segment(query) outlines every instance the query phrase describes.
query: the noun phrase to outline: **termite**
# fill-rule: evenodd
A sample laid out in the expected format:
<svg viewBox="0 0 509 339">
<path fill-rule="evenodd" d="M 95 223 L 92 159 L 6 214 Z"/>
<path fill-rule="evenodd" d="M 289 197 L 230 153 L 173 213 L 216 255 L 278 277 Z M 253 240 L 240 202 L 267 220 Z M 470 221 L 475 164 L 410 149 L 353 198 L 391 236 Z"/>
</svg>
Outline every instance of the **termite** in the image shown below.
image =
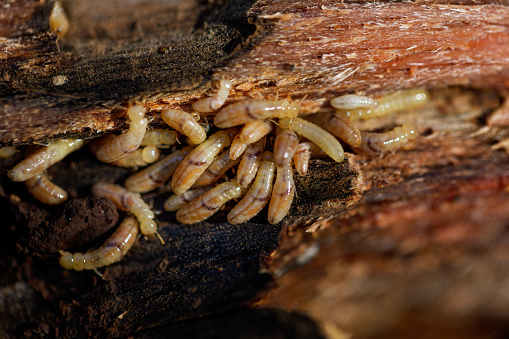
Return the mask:
<svg viewBox="0 0 509 339">
<path fill-rule="evenodd" d="M 349 109 L 362 108 L 366 108 L 370 107 L 375 104 L 375 100 L 369 97 L 352 94 L 348 94 L 339 97 L 333 98 L 330 103 L 334 108 L 346 110 Z"/>
<path fill-rule="evenodd" d="M 165 202 L 163 208 L 164 206 L 165 211 L 176 211 L 190 202 L 199 196 L 211 189 L 210 185 L 194 189 L 190 189 L 183 193 L 179 194 L 174 194 L 167 198 Z"/>
<path fill-rule="evenodd" d="M 229 200 L 238 198 L 242 196 L 246 193 L 247 189 L 242 187 L 238 184 L 236 179 L 232 179 L 231 181 L 225 182 L 218 185 L 196 198 L 192 201 L 179 209 L 176 214 L 176 217 L 179 222 L 183 224 L 191 224 L 200 222 L 207 219 L 218 211 Z"/>
<path fill-rule="evenodd" d="M 273 131 L 275 125 L 271 121 L 265 120 L 255 120 L 257 121 L 250 122 L 245 124 L 239 134 L 240 139 L 241 143 L 252 144 L 256 142 Z"/>
<path fill-rule="evenodd" d="M 308 139 L 324 150 L 324 152 L 337 162 L 343 161 L 344 157 L 344 152 L 342 147 L 338 140 L 328 132 L 316 125 L 308 121 L 298 118 L 292 119 L 284 118 L 279 120 L 279 124 L 281 128 L 290 129 L 299 135 Z"/>
<path fill-rule="evenodd" d="M 59 262 L 62 267 L 68 270 L 82 271 L 83 269 L 88 270 L 94 270 L 98 268 L 110 265 L 121 260 L 135 243 L 139 230 L 139 226 L 135 217 L 127 216 L 116 230 L 105 242 L 102 246 L 94 250 L 84 253 L 77 252 L 73 254 L 62 250 L 60 252 L 61 256 Z"/>
<path fill-rule="evenodd" d="M 210 164 L 218 153 L 225 147 L 230 146 L 230 138 L 227 131 L 219 131 L 212 135 L 204 142 L 199 145 L 190 152 L 179 165 L 172 177 L 172 191 L 177 194 L 183 193 L 184 192 L 191 187 Z"/>
<path fill-rule="evenodd" d="M 6 159 L 4 158 L 8 158 L 15 154 L 17 152 L 15 147 L 3 147 L 1 148 L 0 149 L 0 157 Z"/>
<path fill-rule="evenodd" d="M 167 109 L 160 114 L 164 122 L 181 133 L 187 136 L 193 144 L 200 144 L 205 141 L 206 137 L 206 132 L 202 126 L 194 119 L 192 115 L 186 112 L 180 110 L 172 109 Z"/>
<path fill-rule="evenodd" d="M 300 175 L 306 175 L 308 171 L 308 166 L 310 157 L 312 153 L 317 154 L 322 154 L 323 150 L 311 142 L 303 142 L 298 145 L 297 149 L 293 158 L 295 168 Z"/>
<path fill-rule="evenodd" d="M 229 213 L 227 217 L 228 221 L 233 224 L 237 224 L 245 222 L 257 215 L 269 201 L 271 197 L 273 178 L 276 167 L 273 154 L 269 151 L 263 152 L 261 163 L 255 179 L 253 183 L 246 194 L 242 199 Z"/>
<path fill-rule="evenodd" d="M 66 191 L 51 181 L 43 170 L 25 181 L 25 184 L 30 194 L 36 199 L 41 202 L 45 204 L 52 205 L 57 205 L 67 201 L 68 195 Z"/>
<path fill-rule="evenodd" d="M 237 177 L 239 185 L 243 187 L 247 187 L 252 181 L 255 177 L 261 162 L 262 155 L 265 145 L 266 139 L 264 138 L 248 146 L 241 160 L 237 170 Z"/>
<path fill-rule="evenodd" d="M 103 197 L 108 198 L 113 201 L 113 202 L 119 210 L 127 211 L 136 216 L 140 224 L 140 229 L 141 233 L 147 236 L 155 234 L 159 237 L 160 241 L 164 244 L 163 240 L 157 232 L 157 225 L 154 220 L 154 214 L 148 205 L 144 201 L 139 194 L 129 191 L 123 187 L 118 185 L 103 183 L 94 184 L 91 190 L 93 195 L 97 197 Z"/>
<path fill-rule="evenodd" d="M 307 120 L 321 127 L 333 135 L 337 138 L 342 140 L 348 144 L 355 147 L 360 145 L 361 141 L 361 133 L 357 127 L 345 116 L 341 114 L 335 113 L 318 113 L 306 117 L 306 121 Z"/>
<path fill-rule="evenodd" d="M 209 112 L 214 111 L 220 108 L 224 103 L 228 97 L 232 86 L 231 81 L 224 79 L 220 81 L 219 90 L 214 96 L 200 100 L 196 101 L 192 106 L 193 109 L 198 112 Z"/>
<path fill-rule="evenodd" d="M 132 175 L 126 179 L 125 184 L 126 188 L 133 192 L 144 193 L 151 191 L 163 185 L 174 173 L 176 169 L 185 156 L 189 154 L 191 147 L 187 146 L 180 150 L 176 151 L 160 160 L 152 165 Z"/>
<path fill-rule="evenodd" d="M 277 166 L 282 166 L 290 163 L 296 151 L 299 144 L 299 139 L 297 135 L 292 130 L 286 129 L 278 129 L 277 135 L 274 144 L 274 158 Z"/>
<path fill-rule="evenodd" d="M 63 139 L 54 142 L 48 146 L 41 148 L 15 166 L 14 168 L 7 172 L 9 178 L 14 181 L 25 181 L 59 161 L 72 152 L 82 147 L 84 143 L 84 141 L 80 139 Z"/>
<path fill-rule="evenodd" d="M 143 146 L 148 146 L 167 147 L 172 145 L 177 142 L 177 132 L 174 130 L 168 130 L 160 129 L 158 130 L 154 130 L 146 131 L 145 135 L 140 145 Z"/>
<path fill-rule="evenodd" d="M 140 145 L 146 131 L 148 121 L 145 117 L 145 107 L 138 105 L 133 105 L 128 108 L 127 112 L 129 120 L 129 127 L 128 131 L 118 136 L 108 143 L 104 145 L 98 150 L 96 155 L 99 160 L 105 162 L 113 162 L 125 157 L 135 151 Z"/>
<path fill-rule="evenodd" d="M 380 117 L 403 110 L 406 110 L 418 107 L 427 102 L 429 98 L 429 94 L 425 89 L 420 88 L 414 89 L 396 92 L 385 95 L 375 101 L 370 107 L 360 106 L 350 109 L 342 109 L 343 105 L 338 105 L 338 108 L 336 112 L 346 115 L 353 120 L 358 119 L 367 119 L 373 117 Z M 332 100 L 331 103 L 334 107 L 334 102 L 339 101 L 341 97 Z"/>
<path fill-rule="evenodd" d="M 55 32 L 58 36 L 62 36 L 66 34 L 69 28 L 70 24 L 67 16 L 60 2 L 61 1 L 56 1 L 52 10 L 50 14 L 49 19 L 50 31 Z"/>
<path fill-rule="evenodd" d="M 237 159 L 244 153 L 247 148 L 249 144 L 241 142 L 240 137 L 240 135 L 237 135 L 233 140 L 230 147 L 229 152 L 229 158 L 233 160 Z"/>
<path fill-rule="evenodd" d="M 220 128 L 224 128 L 241 125 L 258 120 L 263 120 L 271 118 L 296 118 L 300 112 L 300 105 L 295 102 L 290 102 L 286 100 L 246 100 L 234 103 L 220 110 L 214 117 L 214 125 Z"/>
<path fill-rule="evenodd" d="M 287 164 L 281 167 L 277 167 L 276 179 L 274 185 L 268 209 L 268 221 L 272 224 L 277 224 L 286 216 L 290 209 L 295 193 L 295 186 L 293 176 L 293 172 L 291 164 Z"/>
<path fill-rule="evenodd" d="M 147 147 L 137 149 L 136 151 L 130 154 L 125 157 L 115 161 L 108 163 L 120 167 L 144 167 L 158 160 L 161 152 L 156 146 L 145 146 Z"/>
<path fill-rule="evenodd" d="M 231 168 L 239 163 L 240 159 L 232 160 L 229 155 L 230 151 L 226 150 L 215 158 L 212 162 L 200 176 L 193 185 L 192 188 L 207 186 L 212 184 L 216 182 Z"/>
<path fill-rule="evenodd" d="M 355 148 L 356 151 L 360 151 L 362 153 L 373 154 L 377 154 L 395 149 L 408 142 L 408 140 L 416 138 L 416 129 L 410 124 L 405 124 L 400 127 L 399 126 L 390 131 L 381 133 L 366 132 L 362 132 L 362 142 L 359 148 Z"/>
</svg>

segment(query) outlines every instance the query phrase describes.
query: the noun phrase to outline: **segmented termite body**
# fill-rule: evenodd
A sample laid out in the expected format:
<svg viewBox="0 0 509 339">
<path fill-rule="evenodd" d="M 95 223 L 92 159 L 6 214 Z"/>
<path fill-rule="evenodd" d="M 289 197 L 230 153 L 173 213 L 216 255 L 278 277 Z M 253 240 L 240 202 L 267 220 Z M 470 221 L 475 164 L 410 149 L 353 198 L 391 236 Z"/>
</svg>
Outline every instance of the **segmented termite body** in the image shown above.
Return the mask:
<svg viewBox="0 0 509 339">
<path fill-rule="evenodd" d="M 66 34 L 70 26 L 68 18 L 60 2 L 61 1 L 56 1 L 52 10 L 50 14 L 49 19 L 50 31 L 55 32 L 58 36 L 62 36 Z"/>
<path fill-rule="evenodd" d="M 290 129 L 299 135 L 306 138 L 324 150 L 324 152 L 337 162 L 343 161 L 344 157 L 344 152 L 342 147 L 338 140 L 331 134 L 320 127 L 306 120 L 299 118 L 291 119 L 285 118 L 279 120 L 280 127 L 283 128 Z"/>
<path fill-rule="evenodd" d="M 259 170 L 257 171 L 256 178 L 246 194 L 242 199 L 229 213 L 227 217 L 228 221 L 233 224 L 238 224 L 248 221 L 259 213 L 269 201 L 271 197 L 274 174 L 276 167 L 273 154 L 268 151 L 263 153 Z"/>
<path fill-rule="evenodd" d="M 229 155 L 229 151 L 226 150 L 215 158 L 212 162 L 200 176 L 193 185 L 192 188 L 196 188 L 210 185 L 216 182 L 223 177 L 224 174 L 231 168 L 239 163 L 241 159 L 232 160 Z"/>
<path fill-rule="evenodd" d="M 249 144 L 241 142 L 240 139 L 240 135 L 237 135 L 233 140 L 230 147 L 229 152 L 229 158 L 233 160 L 235 160 L 239 158 L 245 151 L 249 145 Z"/>
<path fill-rule="evenodd" d="M 295 186 L 293 176 L 293 172 L 291 164 L 287 164 L 277 168 L 276 178 L 272 192 L 268 210 L 268 221 L 272 224 L 277 224 L 288 214 L 295 194 Z"/>
<path fill-rule="evenodd" d="M 180 110 L 172 109 L 167 109 L 160 114 L 164 122 L 181 133 L 187 136 L 190 140 L 192 144 L 200 144 L 205 141 L 206 137 L 206 132 L 202 126 L 196 121 L 192 115 L 186 112 Z"/>
<path fill-rule="evenodd" d="M 61 255 L 59 262 L 62 267 L 68 270 L 74 270 L 79 271 L 86 270 L 90 270 L 110 265 L 121 260 L 131 248 L 135 242 L 139 232 L 139 226 L 135 217 L 127 216 L 116 230 L 106 241 L 102 246 L 92 251 L 84 253 L 77 252 L 73 254 L 65 251 L 60 251 Z"/>
<path fill-rule="evenodd" d="M 311 142 L 303 142 L 298 145 L 297 149 L 293 158 L 295 167 L 298 173 L 303 176 L 307 174 L 309 161 L 311 154 L 322 154 L 323 150 Z"/>
<path fill-rule="evenodd" d="M 3 147 L 1 148 L 0 149 L 0 157 L 6 159 L 4 158 L 8 158 L 15 154 L 17 152 L 15 147 Z"/>
<path fill-rule="evenodd" d="M 155 130 L 146 131 L 145 135 L 140 145 L 143 146 L 148 146 L 167 147 L 172 145 L 176 143 L 178 138 L 177 132 L 173 130 L 168 130 L 161 129 Z"/>
<path fill-rule="evenodd" d="M 72 152 L 82 147 L 84 143 L 84 141 L 80 139 L 63 139 L 54 142 L 48 146 L 38 150 L 22 161 L 7 173 L 9 177 L 12 181 L 25 181 L 59 161 Z"/>
<path fill-rule="evenodd" d="M 176 211 L 204 193 L 211 189 L 210 185 L 205 187 L 202 187 L 194 189 L 190 189 L 183 193 L 179 194 L 174 194 L 167 198 L 165 202 L 163 208 L 164 206 L 165 211 Z"/>
<path fill-rule="evenodd" d="M 240 139 L 241 143 L 252 144 L 256 142 L 270 133 L 274 130 L 274 124 L 267 120 L 255 120 L 257 121 L 250 122 L 245 124 L 239 134 Z"/>
<path fill-rule="evenodd" d="M 300 112 L 300 105 L 295 102 L 290 103 L 288 100 L 247 100 L 245 101 L 240 101 L 225 107 L 216 114 L 214 118 L 214 125 L 220 128 L 224 128 L 241 125 L 258 120 L 263 120 L 273 118 L 295 118 Z"/>
<path fill-rule="evenodd" d="M 130 154 L 125 157 L 115 161 L 108 163 L 120 167 L 144 167 L 158 160 L 161 152 L 156 146 L 147 146 L 143 148 L 139 148 L 134 152 Z"/>
<path fill-rule="evenodd" d="M 213 96 L 208 98 L 197 101 L 192 105 L 193 109 L 198 112 L 211 112 L 216 110 L 220 108 L 224 103 L 228 97 L 231 89 L 232 85 L 231 81 L 224 79 L 220 81 L 220 83 L 218 92 Z"/>
<path fill-rule="evenodd" d="M 176 214 L 176 217 L 179 222 L 185 224 L 191 224 L 200 222 L 208 218 L 214 214 L 229 200 L 238 198 L 242 196 L 247 192 L 247 188 L 243 188 L 237 183 L 236 179 L 232 179 L 231 181 L 225 182 L 218 185 L 198 197 L 178 210 Z"/>
<path fill-rule="evenodd" d="M 96 155 L 99 160 L 105 162 L 113 162 L 125 157 L 138 149 L 146 132 L 148 121 L 145 117 L 145 107 L 138 105 L 134 105 L 128 108 L 127 112 L 129 120 L 129 127 L 128 131 L 118 136 L 108 143 L 104 145 L 98 150 Z"/>
<path fill-rule="evenodd" d="M 356 149 L 362 153 L 373 154 L 377 154 L 392 150 L 399 147 L 408 142 L 408 140 L 416 138 L 416 129 L 410 124 L 405 124 L 400 127 L 398 126 L 391 131 L 380 133 L 366 132 L 362 132 L 362 144 Z"/>
<path fill-rule="evenodd" d="M 230 144 L 230 138 L 227 131 L 219 131 L 212 135 L 204 142 L 192 150 L 179 165 L 172 177 L 172 191 L 177 194 L 183 193 L 191 187 L 211 163 L 215 157 L 224 147 L 228 147 Z"/>
<path fill-rule="evenodd" d="M 111 199 L 118 209 L 123 211 L 127 211 L 136 216 L 140 224 L 140 230 L 142 234 L 149 236 L 155 234 L 159 236 L 157 232 L 157 225 L 154 220 L 154 214 L 148 205 L 144 201 L 139 194 L 129 191 L 123 187 L 118 185 L 103 183 L 98 183 L 93 186 L 91 191 L 94 196 L 107 198 Z M 159 239 L 164 243 L 161 238 Z"/>
<path fill-rule="evenodd" d="M 255 177 L 260 165 L 262 159 L 262 155 L 265 145 L 266 139 L 264 138 L 248 146 L 246 150 L 243 155 L 237 170 L 237 178 L 239 185 L 243 187 L 247 187 L 252 181 Z"/>
<path fill-rule="evenodd" d="M 132 175 L 126 179 L 125 184 L 126 188 L 133 192 L 144 193 L 154 190 L 164 184 L 172 176 L 179 165 L 185 157 L 191 151 L 191 147 L 187 146 L 180 150 L 176 151 L 160 160 L 152 165 Z"/>
<path fill-rule="evenodd" d="M 400 91 L 383 96 L 375 101 L 370 107 L 360 106 L 350 109 L 342 109 L 343 105 L 338 105 L 339 108 L 336 112 L 346 115 L 352 120 L 361 119 L 368 119 L 372 117 L 379 117 L 400 111 L 415 108 L 420 106 L 427 102 L 429 98 L 428 92 L 424 89 L 415 89 Z M 334 102 L 335 100 L 339 101 L 341 97 L 339 97 L 332 100 L 331 103 L 334 107 Z"/>
<path fill-rule="evenodd" d="M 375 104 L 375 100 L 370 97 L 351 94 L 347 94 L 339 97 L 333 98 L 330 103 L 334 108 L 348 110 L 348 109 L 363 108 L 368 108 Z"/>
<path fill-rule="evenodd" d="M 360 145 L 361 141 L 361 133 L 357 127 L 345 116 L 341 114 L 333 113 L 319 113 L 310 116 L 306 116 L 306 120 L 307 120 L 321 127 L 330 133 L 337 138 L 341 139 L 348 144 L 355 147 Z"/>
<path fill-rule="evenodd" d="M 57 205 L 67 201 L 68 195 L 66 191 L 57 185 L 50 181 L 50 180 L 44 171 L 38 173 L 34 176 L 30 178 L 25 181 L 25 185 L 32 196 L 39 201 L 45 204 L 50 205 Z"/>
<path fill-rule="evenodd" d="M 282 166 L 290 163 L 296 151 L 299 144 L 299 139 L 297 135 L 292 130 L 286 129 L 279 129 L 275 140 L 274 147 L 274 158 L 277 166 Z"/>
</svg>

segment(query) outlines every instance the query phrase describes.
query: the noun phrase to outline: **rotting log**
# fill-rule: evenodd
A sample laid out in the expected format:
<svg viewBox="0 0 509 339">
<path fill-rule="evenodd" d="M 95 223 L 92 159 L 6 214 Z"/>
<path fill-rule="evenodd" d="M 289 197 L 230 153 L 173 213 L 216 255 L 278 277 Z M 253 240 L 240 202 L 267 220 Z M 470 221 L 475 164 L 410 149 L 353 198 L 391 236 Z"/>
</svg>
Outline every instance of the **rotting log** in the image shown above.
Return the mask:
<svg viewBox="0 0 509 339">
<path fill-rule="evenodd" d="M 485 89 L 437 90 L 431 106 L 411 115 L 400 115 L 364 124 L 366 129 L 389 126 L 410 120 L 418 123 L 421 136 L 402 151 L 376 159 L 353 155 L 336 169 L 346 176 L 330 176 L 334 166 L 322 158 L 313 162 L 313 174 L 298 181 L 299 195 L 278 244 L 280 226 L 266 226 L 263 215 L 242 227 L 225 224 L 225 212 L 198 226 L 180 226 L 171 215 L 158 216 L 166 247 L 152 239 L 140 239 L 125 260 L 104 270 L 105 282 L 90 272 L 66 272 L 56 264 L 56 247 L 48 248 L 44 236 L 53 236 L 62 243 L 62 235 L 54 230 L 65 223 L 61 215 L 78 216 L 72 206 L 43 209 L 26 194 L 24 186 L 3 181 L 3 210 L 11 226 L 2 230 L 2 284 L 0 306 L 2 336 L 38 335 L 76 337 L 129 335 L 165 323 L 186 319 L 192 328 L 211 323 L 194 319 L 211 313 L 225 320 L 218 312 L 247 305 L 263 296 L 275 281 L 270 272 L 284 275 L 276 281 L 282 286 L 262 302 L 289 309 L 296 294 L 301 296 L 298 309 L 311 315 L 329 335 L 330 325 L 366 337 L 389 333 L 404 335 L 410 326 L 403 321 L 393 322 L 398 317 L 423 328 L 445 318 L 451 324 L 437 329 L 454 333 L 468 333 L 467 322 L 478 324 L 471 333 L 481 333 L 487 327 L 504 333 L 507 269 L 504 249 L 507 221 L 507 154 L 490 150 L 491 138 L 471 133 L 483 126 L 485 116 L 502 102 L 498 90 L 508 87 L 508 8 L 503 2 L 451 1 L 385 2 L 267 1 L 183 2 L 177 1 L 129 2 L 133 7 L 100 1 L 63 2 L 71 18 L 72 29 L 64 39 L 48 32 L 47 15 L 53 2 L 21 1 L 6 10 L 12 19 L 0 23 L 4 35 L 0 86 L 2 123 L 0 133 L 2 144 L 22 144 L 45 141 L 65 135 L 88 137 L 123 127 L 125 102 L 145 100 L 151 111 L 152 126 L 161 125 L 157 112 L 170 106 L 188 109 L 191 101 L 210 93 L 210 80 L 228 76 L 237 85 L 230 102 L 247 98 L 286 96 L 301 101 L 305 113 L 330 110 L 328 100 L 338 93 L 359 91 L 371 94 L 415 86 L 438 87 L 461 84 Z M 50 170 L 56 182 L 67 188 L 78 201 L 85 198 L 92 183 L 101 180 L 122 182 L 128 172 L 97 163 L 83 150 Z M 163 190 L 144 196 L 159 207 L 167 192 Z M 359 205 L 355 204 L 365 183 L 367 189 Z M 169 326 L 184 327 L 182 338 L 187 333 L 183 321 Z M 398 302 L 380 316 L 392 299 Z M 331 307 L 329 295 L 337 297 Z"/>
<path fill-rule="evenodd" d="M 72 135 L 88 137 L 123 127 L 125 112 L 120 107 L 128 101 L 146 100 L 154 126 L 162 123 L 158 112 L 167 107 L 188 108 L 192 101 L 210 91 L 207 79 L 230 78 L 236 87 L 230 101 L 263 97 L 269 98 L 290 96 L 294 100 L 301 100 L 304 114 L 329 109 L 328 102 L 332 96 L 347 91 L 380 92 L 419 86 L 466 85 L 500 87 L 507 86 L 509 33 L 508 26 L 509 9 L 503 2 L 451 1 L 382 2 L 288 1 L 231 1 L 203 4 L 197 1 L 145 1 L 107 5 L 94 1 L 64 3 L 71 21 L 70 33 L 61 38 L 49 31 L 47 15 L 54 2 L 21 1 L 6 10 L 19 22 L 6 21 L 4 32 L 0 87 L 1 110 L 0 141 L 5 144 L 20 144 Z"/>
</svg>

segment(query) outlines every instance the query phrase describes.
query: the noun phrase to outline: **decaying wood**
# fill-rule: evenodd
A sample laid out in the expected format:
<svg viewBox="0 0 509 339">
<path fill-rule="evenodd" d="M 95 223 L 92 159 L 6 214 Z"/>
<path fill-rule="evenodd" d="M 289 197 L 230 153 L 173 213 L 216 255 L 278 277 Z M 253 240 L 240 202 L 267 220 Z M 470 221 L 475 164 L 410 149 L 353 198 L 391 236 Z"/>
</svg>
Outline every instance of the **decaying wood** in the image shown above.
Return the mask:
<svg viewBox="0 0 509 339">
<path fill-rule="evenodd" d="M 489 133 L 479 133 L 489 112 L 500 106 L 508 84 L 509 9 L 504 1 L 418 1 L 414 2 L 330 1 L 155 1 L 107 2 L 98 0 L 63 2 L 71 20 L 71 31 L 62 39 L 48 31 L 48 14 L 55 2 L 23 1 L 12 3 L 0 16 L 0 115 L 0 143 L 25 144 L 66 136 L 90 137 L 124 127 L 126 102 L 147 100 L 152 127 L 162 124 L 158 113 L 169 106 L 190 110 L 190 103 L 212 92 L 210 79 L 230 78 L 236 85 L 229 102 L 249 98 L 287 96 L 301 101 L 304 113 L 330 110 L 329 98 L 346 91 L 373 94 L 418 86 L 432 87 L 432 102 L 420 110 L 359 124 L 364 129 L 376 130 L 411 121 L 417 125 L 420 136 L 400 151 L 376 158 L 350 154 L 339 166 L 325 159 L 314 160 L 309 176 L 296 178 L 298 195 L 289 217 L 280 225 L 266 225 L 266 213 L 241 226 L 227 225 L 224 211 L 199 225 L 181 226 L 170 213 L 157 216 L 165 247 L 155 239 L 140 238 L 124 260 L 103 270 L 105 281 L 91 272 L 68 272 L 58 266 L 56 248 L 65 242 L 59 228 L 80 223 L 66 223 L 66 217 L 79 219 L 88 225 L 97 224 L 75 206 L 84 206 L 91 185 L 97 181 L 122 182 L 130 171 L 98 163 L 84 149 L 51 168 L 50 175 L 76 199 L 62 207 L 43 207 L 28 195 L 23 186 L 2 178 L 1 207 L 9 226 L 0 229 L 0 336 L 112 337 L 130 335 L 164 338 L 167 329 L 183 338 L 201 328 L 220 333 L 212 324 L 231 326 L 233 333 L 243 333 L 246 319 L 276 318 L 273 332 L 259 335 L 270 338 L 282 325 L 296 332 L 289 337 L 341 337 L 346 331 L 358 337 L 404 336 L 432 328 L 438 333 L 482 337 L 486 329 L 507 335 L 507 258 L 506 254 L 509 156 L 501 150 L 494 152 L 490 146 L 495 142 Z M 275 281 L 281 286 L 260 302 L 277 309 L 247 310 L 233 316 L 228 310 L 242 308 L 265 296 Z M 168 192 L 165 188 L 144 196 L 159 211 Z M 319 331 L 310 319 L 287 311 L 296 309 L 310 315 L 320 326 Z M 303 320 L 309 327 L 289 327 L 291 322 Z M 99 239 L 79 249 L 86 250 L 101 243 Z M 45 237 L 53 237 L 61 242 L 45 242 Z M 464 85 L 450 89 L 442 88 L 449 85 Z"/>
<path fill-rule="evenodd" d="M 482 86 L 507 86 L 509 33 L 509 8 L 499 3 L 417 1 L 400 3 L 384 2 L 289 1 L 230 1 L 225 4 L 204 6 L 192 1 L 146 2 L 105 5 L 98 1 L 64 3 L 71 21 L 71 30 L 67 36 L 57 39 L 56 34 L 48 32 L 47 18 L 39 13 L 47 13 L 53 2 L 19 2 L 32 8 L 33 17 L 20 16 L 18 30 L 5 32 L 2 60 L 0 141 L 5 144 L 24 143 L 67 135 L 91 136 L 124 126 L 125 109 L 114 108 L 131 100 L 147 99 L 153 126 L 162 123 L 158 112 L 167 107 L 189 108 L 189 104 L 209 90 L 205 79 L 226 77 L 232 79 L 236 89 L 230 100 L 264 97 L 290 96 L 295 100 L 303 100 L 304 113 L 330 109 L 327 103 L 332 96 L 345 91 L 388 91 L 401 88 L 458 84 Z M 23 21 L 40 25 L 22 25 Z"/>
</svg>

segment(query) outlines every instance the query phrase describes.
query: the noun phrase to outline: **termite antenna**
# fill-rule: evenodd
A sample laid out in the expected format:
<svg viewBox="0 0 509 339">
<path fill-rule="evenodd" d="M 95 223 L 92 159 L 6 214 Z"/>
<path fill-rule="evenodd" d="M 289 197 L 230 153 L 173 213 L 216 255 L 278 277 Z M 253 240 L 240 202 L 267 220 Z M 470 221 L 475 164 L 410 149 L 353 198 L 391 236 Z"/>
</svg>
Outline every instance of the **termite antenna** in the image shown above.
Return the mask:
<svg viewBox="0 0 509 339">
<path fill-rule="evenodd" d="M 160 234 L 156 231 L 155 233 L 156 235 L 164 246 L 165 242 L 164 241 Z"/>
</svg>

